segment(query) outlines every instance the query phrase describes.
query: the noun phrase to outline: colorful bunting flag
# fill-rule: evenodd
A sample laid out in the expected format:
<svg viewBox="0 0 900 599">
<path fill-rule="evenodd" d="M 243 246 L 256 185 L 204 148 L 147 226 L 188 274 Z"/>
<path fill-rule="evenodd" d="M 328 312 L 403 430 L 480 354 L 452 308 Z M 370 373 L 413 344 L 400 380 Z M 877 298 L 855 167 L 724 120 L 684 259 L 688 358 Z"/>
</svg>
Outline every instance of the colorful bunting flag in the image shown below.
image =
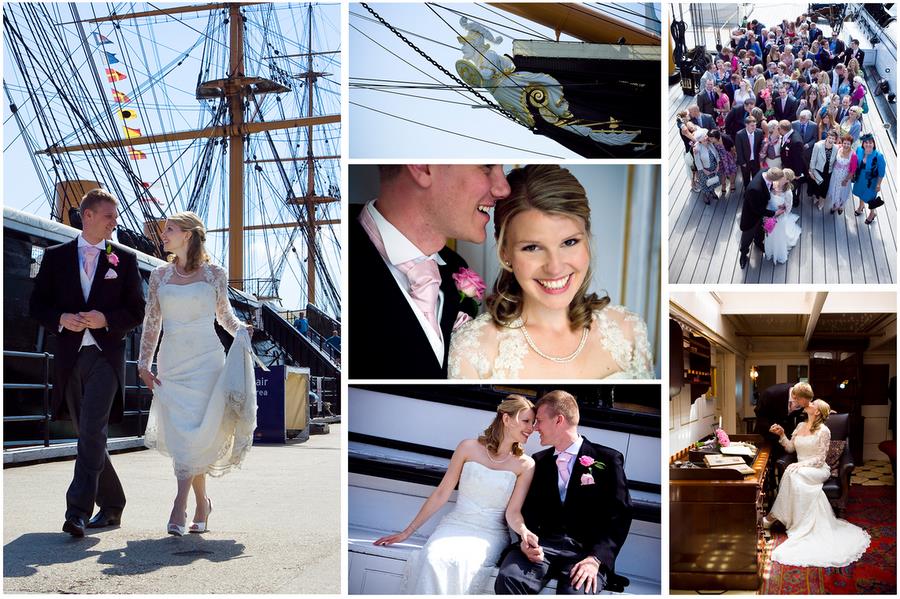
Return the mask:
<svg viewBox="0 0 900 599">
<path fill-rule="evenodd" d="M 114 100 L 121 104 L 131 103 L 131 99 L 125 94 L 113 88 L 111 91 Z"/>
<path fill-rule="evenodd" d="M 115 64 L 120 62 L 117 58 L 114 53 L 109 52 L 105 52 L 107 59 L 107 64 Z"/>
<path fill-rule="evenodd" d="M 129 120 L 133 119 L 137 117 L 137 113 L 135 110 L 128 108 L 122 108 L 119 112 L 119 116 L 124 120 Z"/>
<path fill-rule="evenodd" d="M 107 75 L 109 82 L 115 82 L 123 80 L 128 77 L 123 73 L 121 73 L 113 69 L 107 68 L 105 71 Z"/>
<path fill-rule="evenodd" d="M 142 182 L 142 185 L 145 190 L 147 190 L 147 195 L 141 195 L 139 199 L 142 202 L 149 202 L 159 204 L 160 202 L 159 200 L 151 195 L 149 191 L 152 186 L 149 182 Z"/>
<path fill-rule="evenodd" d="M 143 160 L 147 158 L 146 154 L 140 150 L 130 147 L 128 149 L 129 158 L 133 160 Z"/>
<path fill-rule="evenodd" d="M 97 45 L 112 44 L 113 42 L 103 35 L 96 32 L 94 32 L 95 41 Z"/>
<path fill-rule="evenodd" d="M 131 138 L 142 137 L 141 130 L 137 128 L 131 128 L 126 126 L 124 128 L 126 137 Z"/>
</svg>

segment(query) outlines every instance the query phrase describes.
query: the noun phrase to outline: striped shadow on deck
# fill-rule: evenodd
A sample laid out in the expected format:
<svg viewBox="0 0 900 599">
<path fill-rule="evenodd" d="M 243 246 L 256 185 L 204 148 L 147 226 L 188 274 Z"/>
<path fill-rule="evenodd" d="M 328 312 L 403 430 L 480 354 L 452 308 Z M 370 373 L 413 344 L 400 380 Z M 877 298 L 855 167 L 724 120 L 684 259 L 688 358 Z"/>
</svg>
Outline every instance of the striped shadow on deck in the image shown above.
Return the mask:
<svg viewBox="0 0 900 599">
<path fill-rule="evenodd" d="M 684 147 L 677 129 L 675 115 L 694 102 L 694 96 L 684 96 L 679 85 L 670 87 L 669 104 L 669 283 L 674 284 L 699 283 L 779 283 L 892 284 L 896 282 L 897 226 L 896 181 L 896 154 L 873 101 L 869 100 L 870 112 L 863 117 L 864 131 L 874 133 L 878 149 L 885 154 L 887 162 L 886 176 L 882 183 L 882 197 L 886 204 L 877 210 L 877 219 L 869 226 L 864 224 L 865 215 L 856 217 L 853 210 L 859 202 L 854 198 L 849 199 L 842 217 L 815 210 L 805 191 L 797 210 L 802 233 L 798 244 L 791 250 L 787 263 L 775 266 L 771 260 L 763 260 L 761 252 L 751 246 L 750 263 L 744 271 L 739 266 L 740 219 L 743 187 L 738 169 L 737 191 L 707 206 L 691 189 L 689 176 L 683 157 Z"/>
</svg>

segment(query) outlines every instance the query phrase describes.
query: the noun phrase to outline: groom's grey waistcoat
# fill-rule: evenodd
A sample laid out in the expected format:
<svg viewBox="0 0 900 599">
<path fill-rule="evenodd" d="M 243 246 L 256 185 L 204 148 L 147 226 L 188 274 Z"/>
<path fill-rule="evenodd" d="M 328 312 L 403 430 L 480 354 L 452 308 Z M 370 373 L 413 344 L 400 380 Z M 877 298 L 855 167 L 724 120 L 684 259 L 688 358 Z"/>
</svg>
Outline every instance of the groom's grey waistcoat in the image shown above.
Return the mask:
<svg viewBox="0 0 900 599">
<path fill-rule="evenodd" d="M 351 378 L 447 378 L 447 359 L 452 331 L 460 306 L 459 294 L 451 276 L 467 265 L 459 255 L 446 247 L 439 252 L 446 264 L 439 267 L 442 282 L 440 287 L 444 297 L 440 324 L 444 340 L 443 364 L 439 364 L 426 335 L 390 271 L 358 220 L 362 206 L 357 205 L 350 207 L 349 242 L 349 287 L 348 340 Z"/>
<path fill-rule="evenodd" d="M 565 505 L 560 500 L 557 481 L 558 473 L 553 448 L 535 454 L 535 474 L 522 509 L 526 526 L 540 538 L 569 537 L 581 545 L 586 554 L 595 556 L 608 571 L 614 571 L 616 558 L 627 537 L 632 518 L 632 507 L 624 470 L 623 455 L 614 449 L 591 443 L 585 438 L 574 464 L 567 488 Z M 588 456 L 605 465 L 604 469 L 585 467 L 578 460 L 583 456 Z M 589 473 L 594 480 L 594 484 L 582 484 L 582 477 Z"/>
<path fill-rule="evenodd" d="M 104 314 L 109 325 L 103 329 L 92 329 L 91 333 L 102 350 L 102 357 L 110 363 L 119 380 L 118 390 L 109 417 L 109 422 L 120 422 L 123 414 L 125 382 L 125 335 L 143 322 L 145 304 L 136 255 L 128 248 L 112 243 L 112 249 L 118 259 L 118 265 L 112 265 L 107 254 L 101 254 L 98 258 L 89 296 L 86 301 L 83 294 L 80 277 L 77 239 L 68 243 L 46 248 L 30 300 L 30 315 L 42 324 L 48 333 L 57 335 L 57 347 L 54 357 L 53 390 L 51 411 L 54 420 L 67 419 L 69 415 L 65 397 L 66 384 L 77 360 L 84 332 L 59 331 L 59 319 L 63 313 L 75 313 L 96 310 Z M 117 275 L 113 278 L 106 278 L 111 269 Z"/>
</svg>

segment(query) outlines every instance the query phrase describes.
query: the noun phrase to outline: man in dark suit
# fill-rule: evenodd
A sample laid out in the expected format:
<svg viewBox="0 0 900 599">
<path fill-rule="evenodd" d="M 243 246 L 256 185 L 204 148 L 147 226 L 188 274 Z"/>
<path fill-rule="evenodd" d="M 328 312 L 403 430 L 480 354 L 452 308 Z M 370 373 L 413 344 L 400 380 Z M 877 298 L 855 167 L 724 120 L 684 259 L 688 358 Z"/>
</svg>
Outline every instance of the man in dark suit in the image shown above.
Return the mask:
<svg viewBox="0 0 900 599">
<path fill-rule="evenodd" d="M 856 59 L 861 69 L 863 67 L 864 51 L 859 48 L 859 40 L 855 39 L 851 39 L 850 47 L 844 52 L 844 63 L 849 64 L 850 59 Z"/>
<path fill-rule="evenodd" d="M 834 61 L 843 61 L 846 48 L 846 46 L 840 38 L 838 33 L 832 32 L 831 38 L 828 44 L 831 56 Z"/>
<path fill-rule="evenodd" d="M 804 147 L 802 142 L 794 132 L 790 121 L 782 120 L 779 124 L 779 132 L 782 137 L 780 158 L 782 169 L 787 168 L 791 169 L 796 177 L 792 183 L 794 189 L 792 207 L 798 207 L 806 179 L 807 166 L 804 157 Z"/>
<path fill-rule="evenodd" d="M 98 528 L 118 524 L 125 505 L 125 495 L 106 449 L 108 423 L 122 420 L 125 385 L 125 335 L 143 321 L 145 304 L 136 257 L 129 249 L 109 241 L 116 226 L 118 201 L 103 189 L 93 189 L 81 201 L 82 233 L 74 241 L 48 248 L 44 253 L 30 301 L 30 314 L 58 339 L 54 362 L 52 415 L 55 420 L 71 418 L 78 436 L 74 475 L 66 495 L 67 506 L 63 531 L 77 537 L 83 536 L 86 528 Z M 92 519 L 95 504 L 101 508 Z"/>
<path fill-rule="evenodd" d="M 791 124 L 795 137 L 803 143 L 803 155 L 805 170 L 808 170 L 808 166 L 811 158 L 813 145 L 818 141 L 818 128 L 816 124 L 811 121 L 812 113 L 805 109 L 800 111 L 799 118 Z"/>
<path fill-rule="evenodd" d="M 764 251 L 764 231 L 762 225 L 762 219 L 780 214 L 767 208 L 771 193 L 771 184 L 777 178 L 769 171 L 757 173 L 745 189 L 740 220 L 741 237 L 739 249 L 740 257 L 740 268 L 744 269 L 749 262 L 750 244 L 754 243 L 760 251 Z"/>
<path fill-rule="evenodd" d="M 778 90 L 779 97 L 774 100 L 774 115 L 776 120 L 786 120 L 791 121 L 795 118 L 798 105 L 798 101 L 790 95 L 791 84 L 785 82 Z"/>
<path fill-rule="evenodd" d="M 755 106 L 755 98 L 749 97 L 744 100 L 743 105 L 736 106 L 726 115 L 725 122 L 725 132 L 734 140 L 738 131 L 744 127 L 745 120 L 750 114 Z"/>
<path fill-rule="evenodd" d="M 757 127 L 756 119 L 752 115 L 745 118 L 745 128 L 740 130 L 735 138 L 736 156 L 736 161 L 741 170 L 743 187 L 745 191 L 751 180 L 760 171 L 760 153 L 762 148 L 763 134 Z"/>
<path fill-rule="evenodd" d="M 696 125 L 704 128 L 708 130 L 712 130 L 716 127 L 714 119 L 710 115 L 702 113 L 697 105 L 693 104 L 688 107 L 689 120 Z"/>
<path fill-rule="evenodd" d="M 510 192 L 502 167 L 498 165 L 380 165 L 381 188 L 377 199 L 351 211 L 349 247 L 349 325 L 350 377 L 355 378 L 445 378 L 451 331 L 460 316 L 460 296 L 452 276 L 466 266 L 466 262 L 446 245 L 447 239 L 458 239 L 478 243 L 484 242 L 490 209 Z"/>
<path fill-rule="evenodd" d="M 540 434 L 541 445 L 553 447 L 536 454 L 533 478 L 522 508 L 526 533 L 518 544 L 512 545 L 503 558 L 495 584 L 496 594 L 538 594 L 552 578 L 557 580 L 557 594 L 600 594 L 615 569 L 615 560 L 627 537 L 632 518 L 630 500 L 622 454 L 610 448 L 592 443 L 578 434 L 579 411 L 574 396 L 558 389 L 547 394 L 538 401 L 534 430 Z"/>
<path fill-rule="evenodd" d="M 715 115 L 716 105 L 718 99 L 715 91 L 714 90 L 714 81 L 707 79 L 705 83 L 705 89 L 696 95 L 696 99 L 700 112 L 709 115 Z"/>
<path fill-rule="evenodd" d="M 762 391 L 755 408 L 756 420 L 754 432 L 761 435 L 769 441 L 775 451 L 780 454 L 779 436 L 771 431 L 772 426 L 778 424 L 783 430 L 785 435 L 790 437 L 798 424 L 805 419 L 804 409 L 814 397 L 811 386 L 805 382 L 801 382 L 793 385 L 786 383 L 773 385 Z"/>
</svg>

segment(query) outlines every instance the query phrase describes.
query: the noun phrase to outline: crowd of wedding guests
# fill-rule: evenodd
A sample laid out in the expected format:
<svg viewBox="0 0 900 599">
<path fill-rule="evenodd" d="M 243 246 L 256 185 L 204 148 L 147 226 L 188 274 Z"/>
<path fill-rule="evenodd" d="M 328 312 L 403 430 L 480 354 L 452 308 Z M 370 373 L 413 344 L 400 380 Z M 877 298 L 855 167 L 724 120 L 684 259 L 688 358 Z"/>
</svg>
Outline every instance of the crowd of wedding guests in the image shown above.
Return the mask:
<svg viewBox="0 0 900 599">
<path fill-rule="evenodd" d="M 755 173 L 772 167 L 789 168 L 796 174 L 794 205 L 798 203 L 804 187 L 818 209 L 828 209 L 831 214 L 842 214 L 851 193 L 859 200 L 854 212 L 859 216 L 869 209 L 865 223 L 871 224 L 882 201 L 878 198 L 886 164 L 871 134 L 865 132 L 864 116 L 868 111 L 867 91 L 862 70 L 864 53 L 855 38 L 846 43 L 836 33 L 827 38 L 812 19 L 803 14 L 797 19 L 769 27 L 755 20 L 732 32 L 730 47 L 725 47 L 710 61 L 700 80 L 695 103 L 677 115 L 677 123 L 685 148 L 685 160 L 692 177 L 692 189 L 708 204 L 735 191 L 738 171 L 745 188 Z"/>
</svg>

